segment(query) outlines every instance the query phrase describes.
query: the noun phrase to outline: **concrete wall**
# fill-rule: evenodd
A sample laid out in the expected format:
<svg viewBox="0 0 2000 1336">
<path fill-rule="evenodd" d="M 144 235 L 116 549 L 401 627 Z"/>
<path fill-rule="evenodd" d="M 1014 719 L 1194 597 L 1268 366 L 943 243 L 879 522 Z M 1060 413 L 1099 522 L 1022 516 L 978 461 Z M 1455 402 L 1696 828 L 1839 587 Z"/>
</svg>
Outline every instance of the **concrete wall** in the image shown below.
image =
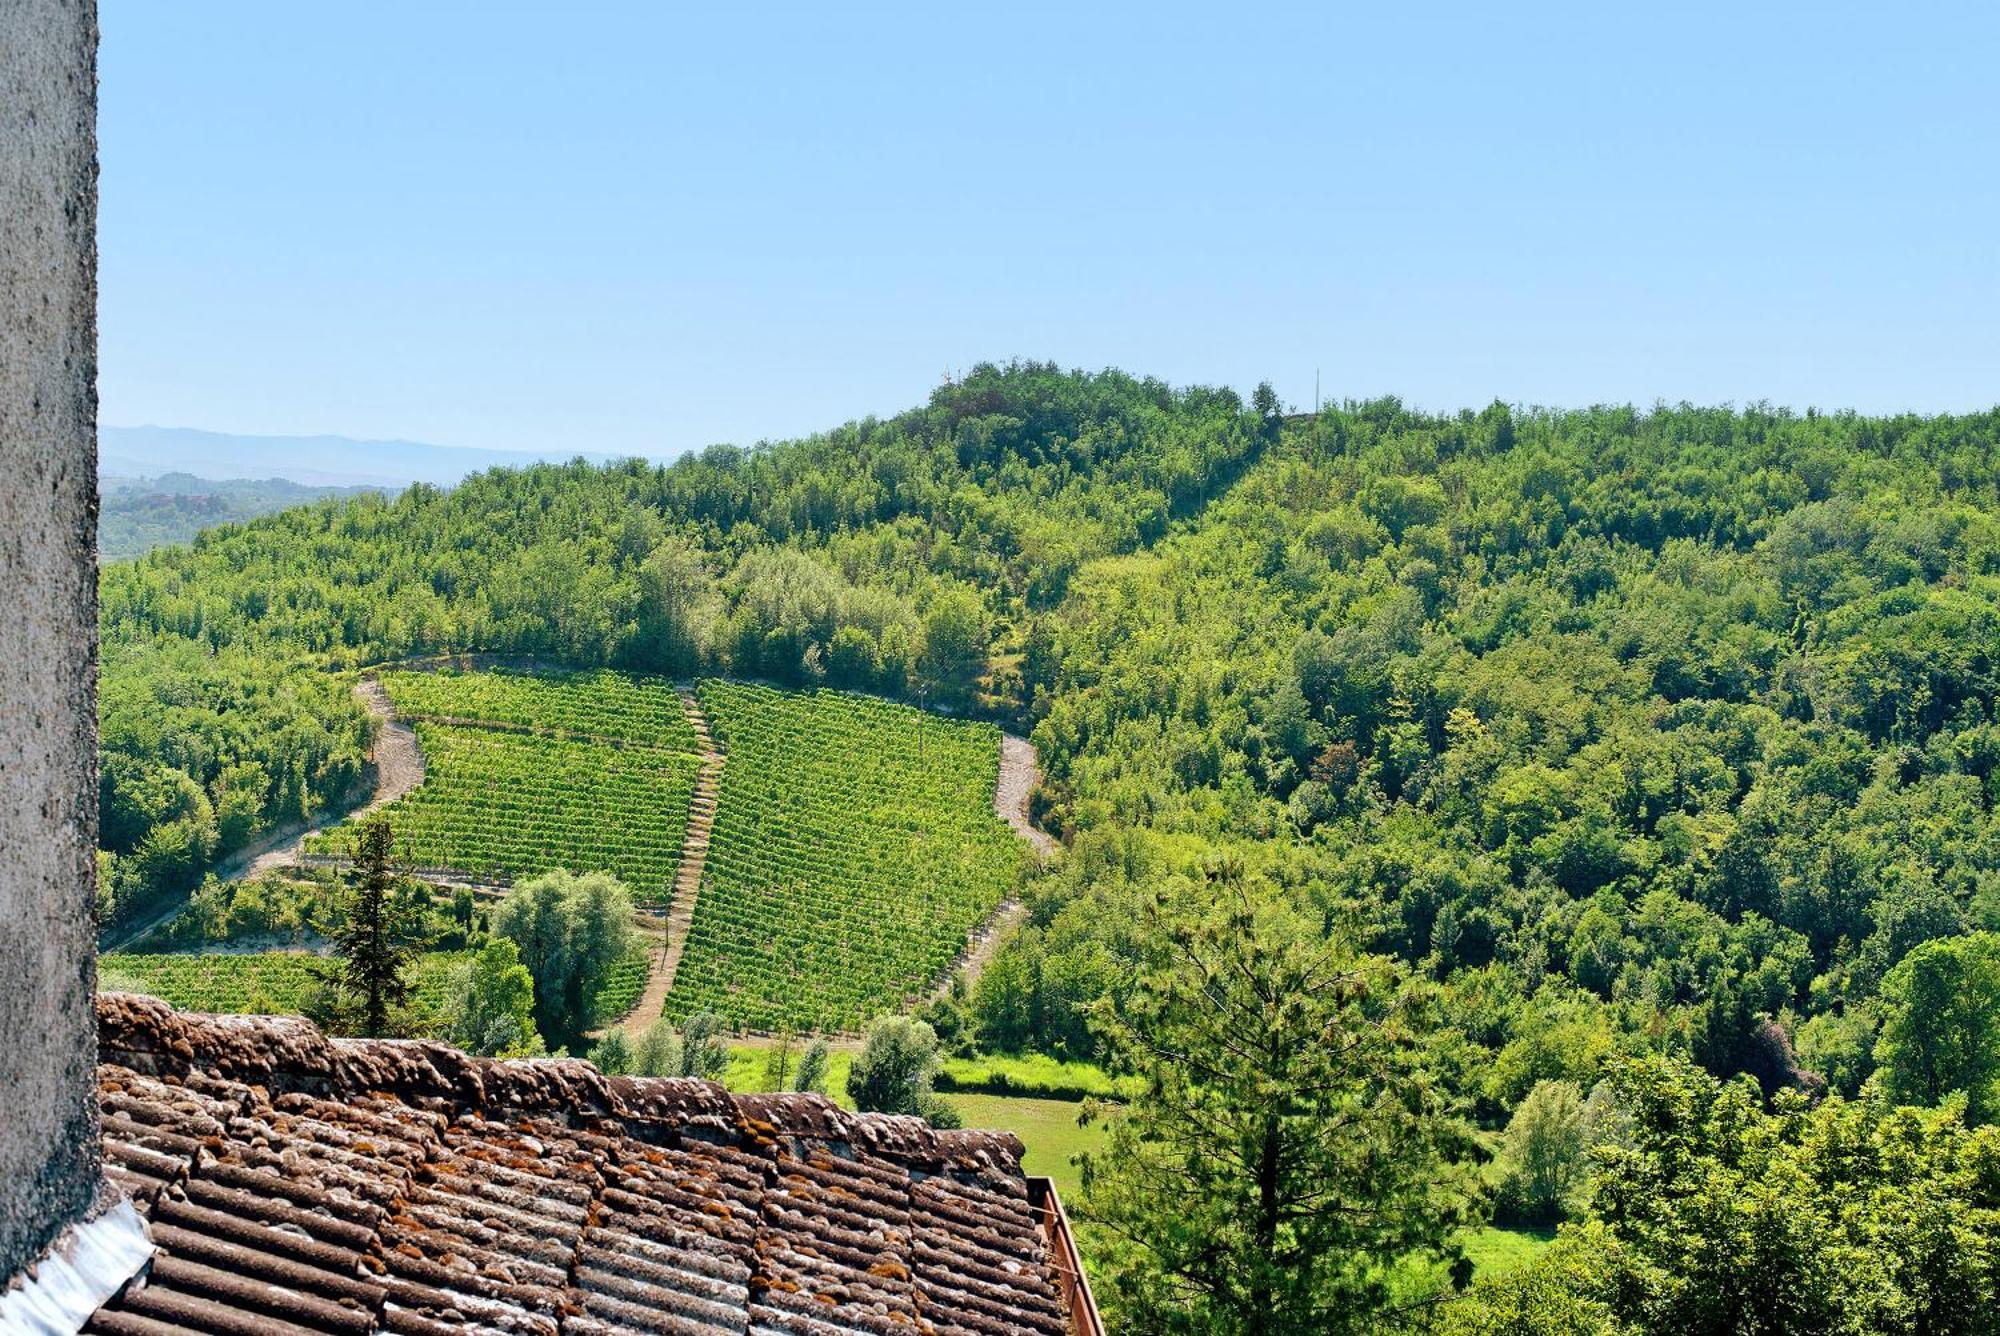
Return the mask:
<svg viewBox="0 0 2000 1336">
<path fill-rule="evenodd" d="M 0 1285 L 92 1204 L 100 1182 L 94 1084 L 94 857 L 97 823 L 95 693 L 95 78 L 96 17 L 94 0 L 0 0 Z"/>
</svg>

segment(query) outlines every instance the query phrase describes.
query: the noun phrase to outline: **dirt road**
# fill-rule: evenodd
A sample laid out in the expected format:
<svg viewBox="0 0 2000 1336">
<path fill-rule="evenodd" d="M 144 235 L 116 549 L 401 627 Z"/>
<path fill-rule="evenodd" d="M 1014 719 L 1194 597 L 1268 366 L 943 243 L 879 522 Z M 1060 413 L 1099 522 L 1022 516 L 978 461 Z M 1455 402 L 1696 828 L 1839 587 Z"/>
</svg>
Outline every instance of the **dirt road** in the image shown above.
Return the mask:
<svg viewBox="0 0 2000 1336">
<path fill-rule="evenodd" d="M 307 822 L 293 822 L 273 830 L 214 866 L 215 876 L 224 881 L 247 879 L 301 861 L 305 837 L 342 821 L 373 811 L 412 791 L 424 778 L 424 762 L 412 729 L 395 718 L 386 691 L 372 678 L 358 681 L 353 691 L 380 725 L 364 776 L 369 797 L 359 808 L 324 809 Z M 186 905 L 186 897 L 177 897 L 106 935 L 100 942 L 100 953 L 116 951 L 138 940 L 178 915 Z"/>
</svg>

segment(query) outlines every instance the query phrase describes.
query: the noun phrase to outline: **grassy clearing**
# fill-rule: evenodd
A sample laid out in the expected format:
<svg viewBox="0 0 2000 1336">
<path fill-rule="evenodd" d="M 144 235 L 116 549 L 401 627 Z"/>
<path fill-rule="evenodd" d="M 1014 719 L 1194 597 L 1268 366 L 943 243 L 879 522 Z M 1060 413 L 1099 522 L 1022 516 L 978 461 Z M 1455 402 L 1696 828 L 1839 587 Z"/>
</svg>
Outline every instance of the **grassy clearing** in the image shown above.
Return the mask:
<svg viewBox="0 0 2000 1336">
<path fill-rule="evenodd" d="M 1076 1123 L 1081 1104 L 1071 1100 L 980 1094 L 954 1093 L 944 1097 L 961 1112 L 966 1127 L 1010 1131 L 1020 1137 L 1025 1147 L 1024 1169 L 1028 1174 L 1051 1176 L 1067 1203 L 1077 1194 L 1079 1183 L 1078 1172 L 1069 1159 L 1080 1151 L 1098 1149 L 1105 1139 L 1102 1125 L 1079 1129 Z M 768 1047 L 740 1045 L 730 1048 L 730 1062 L 722 1081 L 730 1090 L 740 1093 L 763 1093 L 770 1088 L 765 1076 Z M 842 1108 L 854 1108 L 845 1090 L 853 1053 L 837 1050 L 831 1054 L 828 1089 Z"/>
<path fill-rule="evenodd" d="M 734 1045 L 729 1048 L 729 1065 L 722 1078 L 723 1084 L 734 1093 L 767 1093 L 773 1088 L 766 1076 L 766 1066 L 771 1050 L 769 1046 Z M 854 1054 L 850 1052 L 836 1049 L 829 1054 L 827 1092 L 841 1107 L 850 1109 L 854 1107 L 846 1092 L 846 1083 Z M 805 1044 L 794 1044 L 791 1060 L 794 1069 Z"/>
<path fill-rule="evenodd" d="M 1555 1238 L 1556 1230 L 1552 1227 L 1512 1227 L 1488 1226 L 1468 1233 L 1465 1239 L 1465 1253 L 1475 1266 L 1475 1278 L 1497 1278 L 1531 1262 L 1543 1252 Z"/>
<path fill-rule="evenodd" d="M 960 1092 L 1073 1101 L 1093 1097 L 1121 1098 L 1129 1094 L 1131 1083 L 1118 1081 L 1094 1065 L 1080 1062 L 1064 1062 L 1040 1053 L 1022 1056 L 994 1055 L 945 1059 L 937 1084 L 941 1092 Z"/>
<path fill-rule="evenodd" d="M 1071 1101 L 974 1094 L 956 1094 L 945 1097 L 960 1112 L 967 1127 L 1011 1131 L 1024 1143 L 1023 1167 L 1026 1174 L 1051 1177 L 1066 1204 L 1073 1204 L 1080 1191 L 1079 1171 L 1070 1159 L 1083 1151 L 1100 1149 L 1105 1140 L 1105 1129 L 1099 1124 L 1084 1128 L 1076 1124 L 1081 1104 Z"/>
</svg>

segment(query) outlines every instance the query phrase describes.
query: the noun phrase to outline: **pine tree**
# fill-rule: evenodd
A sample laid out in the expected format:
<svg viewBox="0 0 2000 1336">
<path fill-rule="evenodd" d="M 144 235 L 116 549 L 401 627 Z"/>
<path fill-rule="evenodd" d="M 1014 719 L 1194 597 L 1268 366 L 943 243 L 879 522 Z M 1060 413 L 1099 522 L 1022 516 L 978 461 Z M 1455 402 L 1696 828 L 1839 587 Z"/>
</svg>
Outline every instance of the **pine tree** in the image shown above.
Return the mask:
<svg viewBox="0 0 2000 1336">
<path fill-rule="evenodd" d="M 412 922 L 408 907 L 398 902 L 395 892 L 399 878 L 393 862 L 393 837 L 388 821 L 378 817 L 362 825 L 357 842 L 353 886 L 345 922 L 335 934 L 334 950 L 342 963 L 333 981 L 359 999 L 361 1034 L 377 1038 L 389 1033 L 392 1011 L 407 1004 L 412 991 L 405 975 L 411 955 Z"/>
<path fill-rule="evenodd" d="M 1109 1145 L 1083 1157 L 1084 1212 L 1105 1230 L 1106 1290 L 1134 1330 L 1260 1335 L 1377 1331 L 1395 1300 L 1391 1282 L 1398 1268 L 1448 1257 L 1472 1195 L 1469 1132 L 1424 1067 L 1422 991 L 1405 984 L 1390 961 L 1357 954 L 1276 896 L 1255 892 L 1235 866 L 1214 868 L 1210 885 L 1155 900 L 1146 916 L 1156 954 L 1130 990 L 1098 1005 L 1093 1017 L 1116 1063 L 1137 1076 L 1140 1090 L 1127 1106 L 1107 1113 Z"/>
</svg>

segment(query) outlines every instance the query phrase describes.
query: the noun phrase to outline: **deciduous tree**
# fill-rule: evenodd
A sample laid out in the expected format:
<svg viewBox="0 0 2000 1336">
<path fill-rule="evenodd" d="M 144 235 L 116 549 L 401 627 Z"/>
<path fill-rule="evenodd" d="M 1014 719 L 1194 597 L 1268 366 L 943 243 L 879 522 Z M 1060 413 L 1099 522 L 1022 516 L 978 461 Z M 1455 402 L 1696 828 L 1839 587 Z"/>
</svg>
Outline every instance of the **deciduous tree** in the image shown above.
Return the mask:
<svg viewBox="0 0 2000 1336">
<path fill-rule="evenodd" d="M 575 1044 L 598 1018 L 594 1013 L 595 998 L 611 968 L 627 955 L 631 940 L 632 899 L 626 887 L 607 873 L 598 872 L 577 876 L 559 869 L 518 885 L 493 912 L 492 933 L 513 941 L 535 984 L 535 1027 L 551 1044 Z"/>
<path fill-rule="evenodd" d="M 2000 1096 L 1994 1087 L 2000 1076 L 2000 934 L 1978 933 L 1969 936 L 1936 940 L 1917 947 L 1882 981 L 1886 1017 L 1876 1048 L 1876 1061 L 1891 1095 L 1901 1100 L 1933 1106 L 1953 1092 L 1965 1092 L 1972 1122 L 1992 1121 Z"/>
<path fill-rule="evenodd" d="M 496 937 L 454 971 L 445 1009 L 451 1041 L 470 1052 L 488 1056 L 512 1057 L 539 1054 L 543 1045 L 534 1023 L 534 988 L 532 976 L 520 960 L 518 947 L 512 940 Z"/>
<path fill-rule="evenodd" d="M 937 1036 L 928 1024 L 904 1016 L 889 1016 L 871 1025 L 862 1050 L 853 1060 L 847 1082 L 848 1093 L 859 1110 L 918 1115 L 938 1126 L 958 1126 L 956 1111 L 933 1093 L 931 1085 L 940 1062 Z"/>
</svg>

